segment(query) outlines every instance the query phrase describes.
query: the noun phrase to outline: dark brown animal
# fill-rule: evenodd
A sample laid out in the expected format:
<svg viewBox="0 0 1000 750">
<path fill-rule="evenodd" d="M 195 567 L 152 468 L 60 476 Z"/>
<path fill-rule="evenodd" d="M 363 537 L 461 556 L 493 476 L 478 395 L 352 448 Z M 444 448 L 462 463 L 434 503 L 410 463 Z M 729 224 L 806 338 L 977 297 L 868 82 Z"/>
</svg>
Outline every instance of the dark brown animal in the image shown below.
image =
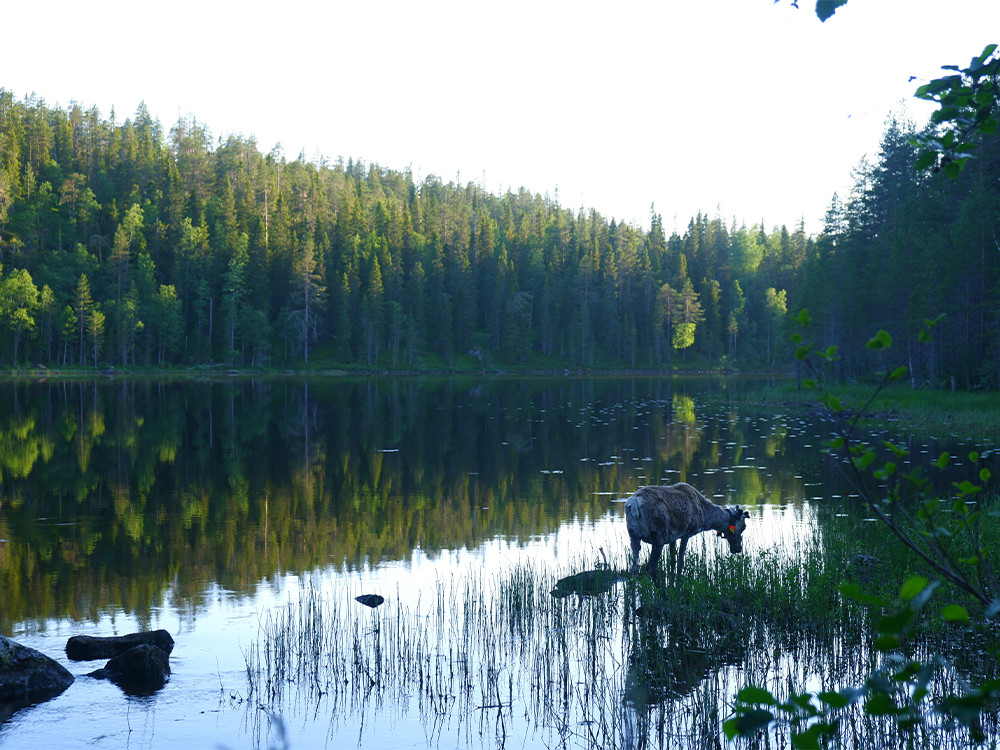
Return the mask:
<svg viewBox="0 0 1000 750">
<path fill-rule="evenodd" d="M 676 569 L 671 573 L 674 580 L 679 579 L 688 540 L 691 536 L 711 529 L 728 541 L 731 553 L 742 553 L 742 536 L 749 513 L 739 507 L 731 508 L 716 505 L 687 483 L 678 483 L 670 486 L 647 486 L 639 488 L 625 503 L 625 516 L 633 554 L 633 575 L 638 573 L 638 560 L 642 540 L 653 546 L 647 569 L 654 578 L 664 545 L 670 543 L 672 562 L 675 555 L 675 542 L 680 539 L 680 550 L 676 557 Z"/>
</svg>

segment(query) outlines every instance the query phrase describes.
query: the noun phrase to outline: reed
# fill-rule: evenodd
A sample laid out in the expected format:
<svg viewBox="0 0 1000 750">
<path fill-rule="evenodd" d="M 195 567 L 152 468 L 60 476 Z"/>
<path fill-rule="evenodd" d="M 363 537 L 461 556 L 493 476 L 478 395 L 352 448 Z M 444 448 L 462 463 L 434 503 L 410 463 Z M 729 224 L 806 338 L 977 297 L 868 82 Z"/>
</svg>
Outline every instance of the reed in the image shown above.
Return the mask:
<svg viewBox="0 0 1000 750">
<path fill-rule="evenodd" d="M 739 556 L 707 556 L 693 549 L 680 585 L 664 589 L 641 574 L 596 595 L 551 595 L 560 578 L 584 571 L 584 560 L 569 570 L 551 571 L 524 565 L 496 573 L 470 572 L 438 578 L 414 606 L 401 603 L 398 593 L 375 611 L 356 604 L 352 585 L 311 582 L 298 597 L 263 617 L 257 640 L 245 655 L 248 690 L 257 721 L 280 716 L 329 714 L 332 734 L 350 726 L 362 733 L 373 716 L 418 717 L 429 745 L 503 747 L 509 740 L 525 747 L 719 747 L 724 741 L 720 730 L 737 690 L 752 682 L 782 694 L 822 685 L 835 688 L 864 678 L 880 657 L 867 648 L 873 614 L 841 597 L 838 590 L 852 543 L 846 535 L 804 540 L 789 547 Z M 883 721 L 854 712 L 845 713 L 844 747 L 870 748 L 887 730 Z M 930 727 L 924 739 L 952 747 L 946 727 Z M 611 561 L 612 569 L 624 570 L 628 564 L 625 554 Z M 933 694 L 943 695 L 947 682 L 931 685 Z M 915 643 L 912 648 L 929 650 L 935 643 Z M 963 678 L 957 669 L 949 679 Z"/>
</svg>

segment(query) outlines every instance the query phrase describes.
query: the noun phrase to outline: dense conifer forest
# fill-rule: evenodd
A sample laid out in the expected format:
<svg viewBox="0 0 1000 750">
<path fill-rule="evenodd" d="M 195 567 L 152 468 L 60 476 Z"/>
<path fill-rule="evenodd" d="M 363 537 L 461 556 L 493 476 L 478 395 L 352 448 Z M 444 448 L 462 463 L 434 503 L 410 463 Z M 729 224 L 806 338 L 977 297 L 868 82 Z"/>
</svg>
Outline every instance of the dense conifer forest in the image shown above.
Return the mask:
<svg viewBox="0 0 1000 750">
<path fill-rule="evenodd" d="M 833 196 L 823 231 L 814 238 L 798 227 L 766 227 L 702 213 L 670 229 L 652 206 L 647 229 L 602 216 L 596 208 L 571 208 L 525 189 L 494 196 L 478 185 L 352 161 L 289 160 L 278 147 L 264 154 L 252 137 L 214 137 L 206 125 L 188 116 L 166 130 L 142 105 L 124 122 L 75 103 L 63 108 L 0 90 L 0 363 L 7 368 L 163 368 L 179 366 L 416 371 L 440 369 L 788 369 L 788 313 L 808 307 L 820 344 L 839 346 L 838 374 L 856 379 L 886 365 L 863 346 L 880 327 L 906 343 L 926 320 L 943 316 L 928 345 L 894 347 L 917 385 L 996 388 L 1000 380 L 1000 150 L 996 136 L 987 136 L 958 179 L 915 169 L 914 125 L 888 121 L 878 155 L 858 166 L 851 195 Z"/>
</svg>

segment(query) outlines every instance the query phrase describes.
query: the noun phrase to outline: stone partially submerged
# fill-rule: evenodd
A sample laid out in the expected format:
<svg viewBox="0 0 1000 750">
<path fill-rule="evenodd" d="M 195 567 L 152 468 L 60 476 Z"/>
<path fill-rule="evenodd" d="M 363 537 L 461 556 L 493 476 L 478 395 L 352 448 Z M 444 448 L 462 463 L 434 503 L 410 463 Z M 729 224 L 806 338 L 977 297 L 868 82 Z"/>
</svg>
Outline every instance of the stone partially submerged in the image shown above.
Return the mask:
<svg viewBox="0 0 1000 750">
<path fill-rule="evenodd" d="M 88 674 L 88 676 L 99 679 L 109 679 L 128 693 L 144 695 L 149 694 L 163 687 L 170 676 L 169 656 L 167 652 L 157 646 L 147 643 L 141 643 L 111 658 L 104 667 Z"/>
<path fill-rule="evenodd" d="M 0 635 L 0 704 L 11 704 L 26 705 L 56 696 L 66 689 L 74 680 L 73 675 L 63 666 L 51 658 L 34 649 L 27 647 Z"/>
<path fill-rule="evenodd" d="M 145 631 L 118 636 L 102 637 L 80 635 L 69 638 L 66 647 L 66 654 L 69 659 L 76 661 L 102 659 L 108 659 L 124 653 L 130 649 L 140 645 L 149 645 L 157 647 L 169 655 L 173 648 L 174 641 L 169 632 L 163 629 L 152 631 Z"/>
<path fill-rule="evenodd" d="M 355 597 L 356 600 L 368 607 L 375 608 L 381 605 L 385 600 L 381 595 L 375 594 L 366 594 Z"/>
</svg>

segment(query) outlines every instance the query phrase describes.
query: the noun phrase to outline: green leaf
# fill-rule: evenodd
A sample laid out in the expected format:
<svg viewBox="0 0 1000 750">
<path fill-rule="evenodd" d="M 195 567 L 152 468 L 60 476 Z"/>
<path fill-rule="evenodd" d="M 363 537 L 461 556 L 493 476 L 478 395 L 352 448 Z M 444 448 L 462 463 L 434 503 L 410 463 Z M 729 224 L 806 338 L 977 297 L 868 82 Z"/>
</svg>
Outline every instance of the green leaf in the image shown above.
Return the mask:
<svg viewBox="0 0 1000 750">
<path fill-rule="evenodd" d="M 874 452 L 869 450 L 860 457 L 852 459 L 853 462 L 858 469 L 865 472 L 875 459 L 875 455 Z"/>
<path fill-rule="evenodd" d="M 926 150 L 920 153 L 915 162 L 915 168 L 918 170 L 924 170 L 936 164 L 937 160 L 937 152 Z"/>
<path fill-rule="evenodd" d="M 948 452 L 942 452 L 939 456 L 937 460 L 930 463 L 940 469 L 945 469 L 948 465 L 950 461 L 950 456 Z"/>
<path fill-rule="evenodd" d="M 968 623 L 970 620 L 968 613 L 965 608 L 957 604 L 949 604 L 942 609 L 942 615 L 945 620 L 949 622 L 959 622 Z"/>
<path fill-rule="evenodd" d="M 903 608 L 895 612 L 883 616 L 876 622 L 876 628 L 880 634 L 896 638 L 905 633 L 913 618 L 913 611 L 907 608 Z"/>
<path fill-rule="evenodd" d="M 900 599 L 907 601 L 911 601 L 927 587 L 929 582 L 928 579 L 922 576 L 914 576 L 905 581 L 900 589 L 899 594 Z"/>
<path fill-rule="evenodd" d="M 899 634 L 889 633 L 878 635 L 874 642 L 874 646 L 877 651 L 884 652 L 892 651 L 899 648 L 901 641 Z"/>
<path fill-rule="evenodd" d="M 906 376 L 909 371 L 907 366 L 900 366 L 891 372 L 888 376 L 888 381 L 893 381 L 897 380 Z"/>
<path fill-rule="evenodd" d="M 890 334 L 884 330 L 879 330 L 875 336 L 866 343 L 866 348 L 871 349 L 884 349 L 892 346 L 892 339 Z"/>
<path fill-rule="evenodd" d="M 897 467 L 894 462 L 886 462 L 883 467 L 873 472 L 873 475 L 878 479 L 883 481 L 889 479 L 895 472 Z"/>
<path fill-rule="evenodd" d="M 905 458 L 909 453 L 908 449 L 897 446 L 893 443 L 887 440 L 883 440 L 883 445 L 895 455 L 899 458 Z"/>
<path fill-rule="evenodd" d="M 736 698 L 739 703 L 750 705 L 777 705 L 777 700 L 767 689 L 751 685 L 743 688 L 738 692 Z"/>
<path fill-rule="evenodd" d="M 844 598 L 861 604 L 880 607 L 886 606 L 886 602 L 875 596 L 863 592 L 859 585 L 854 583 L 842 583 L 839 588 L 840 593 Z"/>
<path fill-rule="evenodd" d="M 865 705 L 865 712 L 870 715 L 877 716 L 897 713 L 898 709 L 890 696 L 886 693 L 881 692 L 877 692 L 872 694 Z"/>
<path fill-rule="evenodd" d="M 964 495 L 971 495 L 980 492 L 982 488 L 973 484 L 969 480 L 965 480 L 960 483 L 953 483 L 953 484 L 959 492 Z"/>
<path fill-rule="evenodd" d="M 825 691 L 819 693 L 817 697 L 824 703 L 833 708 L 843 708 L 851 703 L 851 698 L 843 693 L 839 692 Z"/>
<path fill-rule="evenodd" d="M 771 712 L 761 709 L 752 709 L 742 712 L 734 718 L 726 721 L 724 725 L 724 731 L 730 739 L 740 736 L 749 736 L 766 727 L 775 719 Z"/>
<path fill-rule="evenodd" d="M 817 0 L 816 5 L 816 14 L 819 19 L 824 22 L 833 16 L 838 8 L 846 4 L 847 0 Z"/>
<path fill-rule="evenodd" d="M 804 731 L 800 732 L 792 732 L 791 737 L 791 745 L 794 750 L 820 750 L 819 734 L 823 727 L 819 724 L 814 724 Z"/>
</svg>

